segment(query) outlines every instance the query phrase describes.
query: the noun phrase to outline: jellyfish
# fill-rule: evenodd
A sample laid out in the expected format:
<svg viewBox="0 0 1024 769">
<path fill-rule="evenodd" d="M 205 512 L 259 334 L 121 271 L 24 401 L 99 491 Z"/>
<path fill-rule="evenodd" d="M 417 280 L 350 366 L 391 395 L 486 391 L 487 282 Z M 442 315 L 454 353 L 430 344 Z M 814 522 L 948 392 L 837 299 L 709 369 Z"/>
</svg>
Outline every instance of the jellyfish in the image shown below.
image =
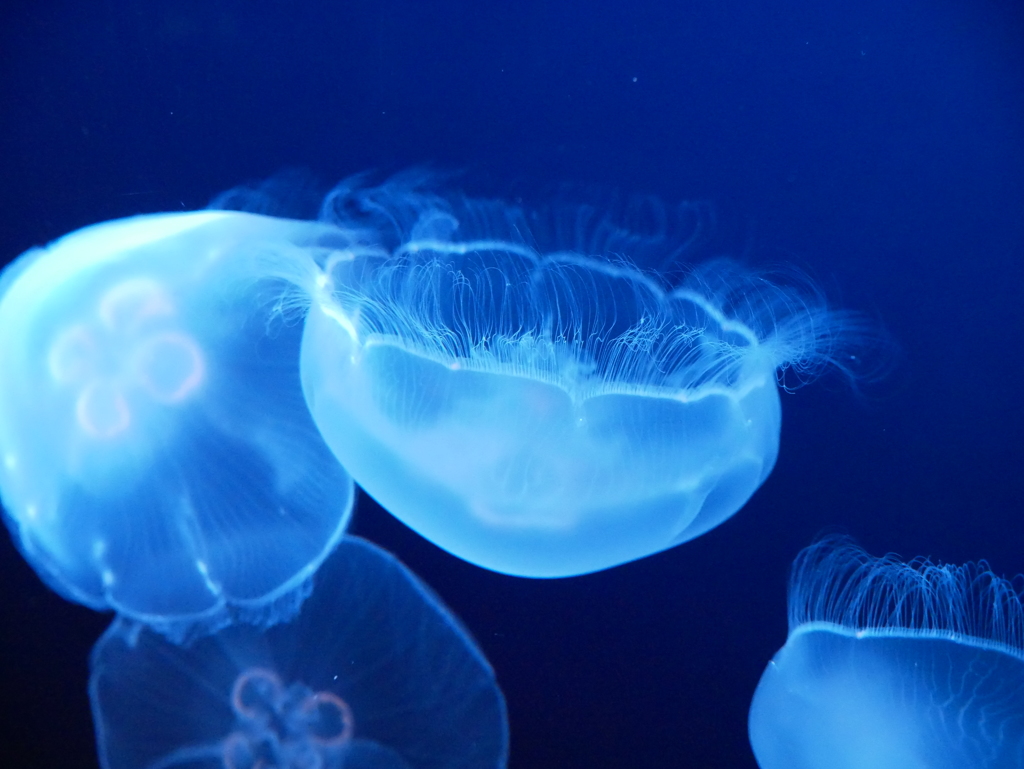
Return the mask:
<svg viewBox="0 0 1024 769">
<path fill-rule="evenodd" d="M 939 565 L 920 558 L 905 564 L 892 556 L 873 558 L 848 540 L 830 537 L 801 552 L 794 565 L 789 586 L 789 637 L 763 673 L 748 715 L 750 741 L 760 769 L 1018 769 L 1024 765 L 1024 598 L 1011 582 L 994 575 L 984 562 L 961 566 Z"/>
<path fill-rule="evenodd" d="M 469 562 L 499 572 L 528 577 L 563 577 L 601 570 L 673 547 L 720 525 L 740 509 L 769 475 L 777 458 L 780 427 L 779 370 L 806 375 L 830 361 L 841 365 L 858 323 L 853 316 L 832 310 L 807 282 L 775 283 L 723 259 L 704 264 L 672 286 L 634 263 L 658 239 L 611 226 L 585 207 L 550 216 L 557 223 L 538 227 L 536 217 L 511 205 L 442 194 L 414 174 L 373 187 L 342 184 L 325 203 L 323 221 L 374 231 L 379 252 L 335 253 L 323 264 L 323 288 L 312 298 L 302 344 L 301 382 L 313 416 L 329 446 L 361 487 L 400 520 L 440 547 Z"/>
<path fill-rule="evenodd" d="M 96 609 L 110 609 L 171 628 L 223 615 L 227 608 L 254 615 L 288 610 L 292 595 L 332 548 L 346 528 L 354 492 L 352 481 L 323 441 L 305 405 L 298 370 L 302 325 L 291 288 L 302 281 L 294 275 L 316 269 L 312 254 L 348 241 L 348 234 L 322 225 L 223 211 L 138 216 L 88 227 L 21 256 L 0 276 L 0 489 L 6 521 L 22 553 L 46 582 L 65 597 Z"/>
<path fill-rule="evenodd" d="M 90 694 L 101 764 L 105 769 L 166 769 L 170 767 L 313 769 L 500 769 L 507 760 L 508 730 L 504 701 L 491 668 L 460 623 L 428 588 L 395 558 L 364 540 L 346 536 L 312 579 L 312 593 L 295 617 L 268 628 L 239 623 L 180 645 L 134 620 L 118 617 L 96 645 L 91 656 Z"/>
</svg>

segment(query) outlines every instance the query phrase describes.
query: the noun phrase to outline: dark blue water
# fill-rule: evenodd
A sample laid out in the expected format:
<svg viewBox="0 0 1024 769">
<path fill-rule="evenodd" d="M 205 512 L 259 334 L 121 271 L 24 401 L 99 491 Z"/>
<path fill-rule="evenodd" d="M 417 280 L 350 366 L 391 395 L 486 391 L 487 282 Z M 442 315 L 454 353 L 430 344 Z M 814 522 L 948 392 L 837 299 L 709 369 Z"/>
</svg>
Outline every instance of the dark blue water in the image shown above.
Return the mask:
<svg viewBox="0 0 1024 769">
<path fill-rule="evenodd" d="M 0 255 L 6 258 L 88 223 L 140 212 L 198 208 L 223 189 L 295 166 L 310 168 L 327 183 L 366 168 L 395 171 L 420 162 L 465 171 L 464 184 L 477 194 L 544 196 L 564 183 L 712 202 L 719 214 L 714 246 L 754 263 L 794 262 L 814 276 L 836 303 L 870 313 L 901 347 L 888 379 L 855 393 L 840 378 L 827 378 L 784 398 L 782 450 L 776 471 L 745 509 L 720 528 L 675 550 L 603 573 L 556 582 L 495 576 L 453 559 L 362 499 L 353 530 L 392 550 L 463 618 L 496 668 L 510 705 L 513 769 L 754 768 L 746 736 L 746 711 L 762 668 L 785 639 L 785 582 L 791 558 L 824 529 L 842 528 L 870 550 L 959 562 L 986 557 L 998 573 L 1024 572 L 1024 265 L 1024 9 L 1015 1 L 821 3 L 665 0 L 544 2 L 173 0 L 159 4 L 120 0 L 11 0 L 0 10 Z M 108 619 L 64 602 L 43 587 L 4 536 L 0 558 L 0 763 L 10 767 L 96 766 L 85 686 L 87 651 Z"/>
</svg>

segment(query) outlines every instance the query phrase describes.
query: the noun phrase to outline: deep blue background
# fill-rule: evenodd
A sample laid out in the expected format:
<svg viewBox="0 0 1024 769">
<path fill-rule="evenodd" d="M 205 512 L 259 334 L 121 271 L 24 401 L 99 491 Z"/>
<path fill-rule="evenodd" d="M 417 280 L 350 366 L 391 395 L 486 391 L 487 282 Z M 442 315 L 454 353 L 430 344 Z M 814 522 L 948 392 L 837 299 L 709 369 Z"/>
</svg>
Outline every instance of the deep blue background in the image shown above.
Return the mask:
<svg viewBox="0 0 1024 769">
<path fill-rule="evenodd" d="M 531 581 L 492 575 L 459 562 L 418 538 L 364 499 L 353 529 L 391 549 L 438 591 L 470 627 L 497 670 L 511 709 L 512 769 L 754 768 L 746 736 L 746 711 L 761 670 L 785 638 L 785 582 L 791 558 L 825 528 L 841 526 L 870 549 L 956 561 L 987 558 L 1000 573 L 1024 572 L 1023 388 L 1024 377 L 1024 11 L 1018 1 L 618 0 L 492 2 L 488 0 L 167 0 L 9 0 L 0 11 L 0 256 L 6 258 L 88 223 L 138 212 L 202 207 L 219 190 L 293 166 L 309 166 L 327 182 L 370 167 L 389 171 L 424 162 L 464 170 L 475 191 L 495 196 L 571 183 L 712 202 L 719 212 L 721 242 L 756 262 L 789 259 L 812 273 L 836 301 L 879 318 L 902 349 L 888 380 L 857 395 L 835 377 L 785 396 L 781 458 L 775 472 L 747 507 L 720 529 L 670 552 L 597 575 L 560 581 Z M 85 687 L 87 651 L 108 619 L 65 603 L 44 589 L 4 536 L 0 558 L 0 764 L 12 767 L 92 767 L 95 760 Z"/>
</svg>

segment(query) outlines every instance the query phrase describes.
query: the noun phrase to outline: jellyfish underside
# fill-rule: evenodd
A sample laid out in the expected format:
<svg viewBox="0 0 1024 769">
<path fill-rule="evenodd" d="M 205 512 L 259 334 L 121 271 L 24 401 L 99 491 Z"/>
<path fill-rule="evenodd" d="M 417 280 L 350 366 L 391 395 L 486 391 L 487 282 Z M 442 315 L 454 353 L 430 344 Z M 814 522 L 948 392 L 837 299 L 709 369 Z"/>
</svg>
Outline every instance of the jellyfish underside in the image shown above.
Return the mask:
<svg viewBox="0 0 1024 769">
<path fill-rule="evenodd" d="M 668 548 L 713 528 L 741 507 L 769 474 L 776 458 L 780 411 L 774 376 L 769 371 L 745 393 L 710 392 L 687 399 L 665 392 L 653 394 L 600 392 L 579 397 L 559 384 L 462 366 L 455 368 L 384 342 L 356 350 L 329 317 L 314 312 L 307 322 L 302 367 L 313 415 L 330 446 L 367 491 L 388 510 L 429 540 L 464 559 L 493 570 L 522 576 L 559 577 L 600 570 Z"/>
<path fill-rule="evenodd" d="M 499 572 L 532 577 L 563 577 L 604 569 L 669 548 L 713 528 L 741 508 L 770 473 L 777 458 L 780 422 L 776 369 L 817 357 L 838 325 L 817 299 L 759 282 L 729 263 L 709 264 L 672 289 L 615 256 L 615 252 L 593 256 L 567 251 L 541 252 L 531 245 L 530 222 L 512 207 L 461 200 L 441 200 L 408 188 L 353 192 L 341 211 L 364 210 L 381 233 L 382 253 L 325 261 L 325 290 L 313 298 L 304 331 L 301 371 L 307 402 L 325 440 L 363 489 L 408 526 L 458 557 Z"/>
<path fill-rule="evenodd" d="M 848 543 L 816 545 L 798 559 L 806 581 L 791 585 L 791 620 L 797 620 L 786 643 L 766 669 L 753 698 L 749 719 L 750 742 L 761 769 L 1013 769 L 1024 765 L 1024 651 L 1009 643 L 1024 624 L 1024 610 L 1010 583 L 975 567 L 938 567 L 922 562 L 903 564 L 891 559 L 871 559 Z M 822 547 L 836 548 L 831 556 L 822 556 Z"/>
<path fill-rule="evenodd" d="M 288 276 L 323 232 L 319 225 L 234 213 L 211 211 L 138 217 L 89 227 L 23 257 L 4 273 L 0 300 L 1 354 L 6 372 L 0 385 L 0 486 L 7 520 L 25 556 L 47 582 L 65 596 L 95 608 L 110 608 L 157 623 L 189 623 L 233 606 L 257 612 L 302 584 L 345 529 L 352 501 L 352 482 L 323 443 L 308 413 L 297 378 L 301 323 L 285 321 L 271 299 L 286 292 Z"/>
</svg>

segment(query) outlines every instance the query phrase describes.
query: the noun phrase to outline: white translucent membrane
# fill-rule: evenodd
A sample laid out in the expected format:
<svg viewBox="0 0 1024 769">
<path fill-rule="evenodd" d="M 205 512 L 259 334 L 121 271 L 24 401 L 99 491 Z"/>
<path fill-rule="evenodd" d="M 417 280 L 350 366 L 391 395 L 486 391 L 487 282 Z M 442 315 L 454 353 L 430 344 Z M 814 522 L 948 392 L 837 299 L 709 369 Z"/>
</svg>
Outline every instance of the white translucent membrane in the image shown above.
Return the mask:
<svg viewBox="0 0 1024 769">
<path fill-rule="evenodd" d="M 508 726 L 504 700 L 490 667 L 465 630 L 439 599 L 396 559 L 362 539 L 344 538 L 312 579 L 312 592 L 295 617 L 266 629 L 240 623 L 181 645 L 131 620 L 118 618 L 93 648 L 90 693 L 101 765 L 106 769 L 402 769 L 503 769 L 508 756 Z"/>
<path fill-rule="evenodd" d="M 827 539 L 803 551 L 794 565 L 789 594 L 790 631 L 788 640 L 767 667 L 754 696 L 749 715 L 749 738 L 760 769 L 1019 769 L 1024 766 L 1024 606 L 1013 584 L 992 574 L 984 563 L 961 566 L 935 565 L 923 560 L 903 563 L 892 557 L 872 558 L 845 539 Z"/>
<path fill-rule="evenodd" d="M 397 518 L 455 556 L 496 571 L 532 577 L 561 577 L 600 570 L 654 553 L 698 536 L 735 514 L 766 478 L 776 461 L 781 423 L 776 371 L 789 365 L 807 369 L 830 357 L 846 319 L 828 310 L 812 290 L 780 287 L 724 261 L 705 265 L 672 289 L 622 260 L 642 238 L 617 231 L 598 256 L 535 248 L 529 218 L 512 206 L 439 197 L 398 182 L 371 189 L 340 189 L 326 206 L 328 219 L 363 222 L 382 239 L 380 254 L 336 254 L 324 264 L 325 289 L 310 309 L 302 350 L 302 382 L 311 411 L 327 442 L 358 483 Z"/>
<path fill-rule="evenodd" d="M 347 235 L 333 227 L 233 212 L 205 211 L 137 217 L 90 226 L 21 256 L 3 274 L 0 286 L 0 489 L 7 522 L 27 560 L 51 586 L 66 597 L 94 608 L 110 608 L 180 633 L 194 622 L 223 622 L 228 607 L 272 621 L 342 535 L 350 514 L 354 485 L 321 438 L 306 408 L 298 373 L 301 320 L 281 312 L 319 251 L 345 247 Z"/>
</svg>

